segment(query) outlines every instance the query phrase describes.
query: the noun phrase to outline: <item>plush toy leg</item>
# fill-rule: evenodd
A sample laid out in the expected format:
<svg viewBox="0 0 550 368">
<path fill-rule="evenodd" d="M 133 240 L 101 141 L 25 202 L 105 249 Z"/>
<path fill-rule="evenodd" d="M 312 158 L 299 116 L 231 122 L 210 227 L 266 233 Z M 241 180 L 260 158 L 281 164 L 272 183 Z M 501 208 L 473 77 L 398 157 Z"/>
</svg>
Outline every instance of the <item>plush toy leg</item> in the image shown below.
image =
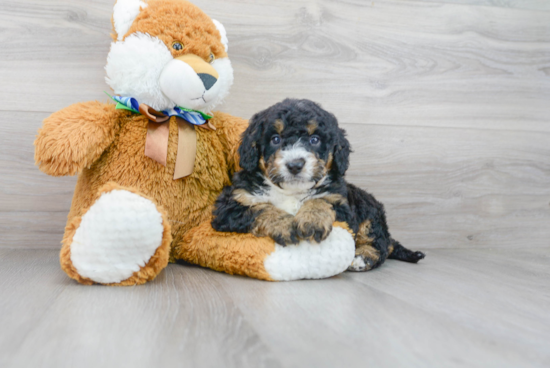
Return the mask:
<svg viewBox="0 0 550 368">
<path fill-rule="evenodd" d="M 345 223 L 335 223 L 332 231 L 328 238 L 319 244 L 303 241 L 296 245 L 291 245 L 284 247 L 277 244 L 269 238 L 259 238 L 249 234 L 223 233 L 214 231 L 208 222 L 203 224 L 191 230 L 177 246 L 176 251 L 176 258 L 230 274 L 237 274 L 270 281 L 285 281 L 303 279 L 314 279 L 330 277 L 345 271 L 351 263 L 355 254 L 355 244 L 353 236 Z"/>
<path fill-rule="evenodd" d="M 167 266 L 169 256 L 171 239 L 170 227 L 163 209 L 145 196 L 134 190 L 121 187 L 113 183 L 108 183 L 99 191 L 97 200 L 83 215 L 73 218 L 66 226 L 60 258 L 62 269 L 72 278 L 83 284 L 130 285 L 142 284 L 155 278 L 159 272 Z"/>
</svg>

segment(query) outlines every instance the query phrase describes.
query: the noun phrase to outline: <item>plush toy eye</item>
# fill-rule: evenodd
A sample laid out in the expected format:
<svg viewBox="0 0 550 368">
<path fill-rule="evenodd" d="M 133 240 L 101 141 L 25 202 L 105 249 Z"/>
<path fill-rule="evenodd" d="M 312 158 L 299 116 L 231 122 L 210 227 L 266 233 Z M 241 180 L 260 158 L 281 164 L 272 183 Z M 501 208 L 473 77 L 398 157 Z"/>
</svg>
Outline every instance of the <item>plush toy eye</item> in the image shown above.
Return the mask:
<svg viewBox="0 0 550 368">
<path fill-rule="evenodd" d="M 209 57 L 209 63 L 212 63 L 215 59 L 215 57 L 213 53 L 211 53 Z"/>
<path fill-rule="evenodd" d="M 178 51 L 182 50 L 183 49 L 183 45 L 179 42 L 176 41 L 172 43 L 173 50 L 174 49 Z"/>
<path fill-rule="evenodd" d="M 311 145 L 315 146 L 319 144 L 320 144 L 320 139 L 319 137 L 314 135 L 315 136 L 311 136 L 309 142 Z"/>
<path fill-rule="evenodd" d="M 281 137 L 278 135 L 273 135 L 271 139 L 271 143 L 274 145 L 279 145 L 281 142 Z"/>
</svg>

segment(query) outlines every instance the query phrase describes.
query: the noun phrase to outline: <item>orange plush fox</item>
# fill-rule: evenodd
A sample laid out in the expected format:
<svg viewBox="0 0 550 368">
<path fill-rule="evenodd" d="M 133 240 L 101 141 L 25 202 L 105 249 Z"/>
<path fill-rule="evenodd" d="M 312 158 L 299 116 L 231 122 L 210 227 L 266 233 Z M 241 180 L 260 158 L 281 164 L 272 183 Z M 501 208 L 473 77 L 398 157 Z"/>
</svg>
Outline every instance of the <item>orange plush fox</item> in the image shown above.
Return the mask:
<svg viewBox="0 0 550 368">
<path fill-rule="evenodd" d="M 117 0 L 112 18 L 114 33 L 106 67 L 106 82 L 114 92 L 115 103 L 88 102 L 75 104 L 53 114 L 45 120 L 35 142 L 35 161 L 42 171 L 52 176 L 79 175 L 63 240 L 60 258 L 62 269 L 72 278 L 83 284 L 132 285 L 144 283 L 155 278 L 170 261 L 180 259 L 224 272 L 269 280 L 284 280 L 327 277 L 345 271 L 353 258 L 355 245 L 349 231 L 338 232 L 340 245 L 326 255 L 327 264 L 317 258 L 314 265 L 309 263 L 307 247 L 319 249 L 323 244 L 281 247 L 268 238 L 257 238 L 248 234 L 217 233 L 210 227 L 212 204 L 238 167 L 237 148 L 248 121 L 213 110 L 226 96 L 233 81 L 233 71 L 227 53 L 228 43 L 224 26 L 185 0 Z"/>
</svg>

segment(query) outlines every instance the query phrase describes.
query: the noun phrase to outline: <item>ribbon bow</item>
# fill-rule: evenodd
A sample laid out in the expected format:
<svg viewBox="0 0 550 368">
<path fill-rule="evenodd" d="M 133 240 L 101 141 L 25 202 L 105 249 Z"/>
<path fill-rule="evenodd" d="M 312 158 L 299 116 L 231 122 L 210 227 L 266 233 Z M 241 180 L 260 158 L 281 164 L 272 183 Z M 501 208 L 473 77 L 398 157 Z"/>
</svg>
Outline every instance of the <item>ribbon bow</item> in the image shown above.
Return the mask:
<svg viewBox="0 0 550 368">
<path fill-rule="evenodd" d="M 200 111 L 197 111 L 179 107 L 175 107 L 169 110 L 157 111 L 145 104 L 139 104 L 137 100 L 131 97 L 112 96 L 108 96 L 117 102 L 116 108 L 128 110 L 136 113 L 145 115 L 149 119 L 145 147 L 145 155 L 166 167 L 169 135 L 169 121 L 172 116 L 176 116 L 178 128 L 178 145 L 174 176 L 174 180 L 190 175 L 193 171 L 196 154 L 196 132 L 193 126 L 198 126 L 212 130 L 216 129 L 207 121 L 213 117 Z"/>
</svg>

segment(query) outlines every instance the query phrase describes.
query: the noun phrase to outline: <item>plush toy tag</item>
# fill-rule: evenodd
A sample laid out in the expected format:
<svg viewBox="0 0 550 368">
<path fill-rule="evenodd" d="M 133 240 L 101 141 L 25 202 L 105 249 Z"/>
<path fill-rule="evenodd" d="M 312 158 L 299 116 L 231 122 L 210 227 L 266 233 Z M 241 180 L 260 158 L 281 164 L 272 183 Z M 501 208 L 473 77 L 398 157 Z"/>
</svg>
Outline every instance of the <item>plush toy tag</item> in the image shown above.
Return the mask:
<svg viewBox="0 0 550 368">
<path fill-rule="evenodd" d="M 145 156 L 146 156 L 163 165 L 166 166 L 167 160 L 167 155 L 169 132 L 169 124 L 160 124 L 149 121 L 147 129 L 147 133 L 145 145 Z"/>
<path fill-rule="evenodd" d="M 197 146 L 197 134 L 193 125 L 181 118 L 177 117 L 176 119 L 178 127 L 178 146 L 174 176 L 174 180 L 190 175 L 193 171 L 195 162 Z"/>
<path fill-rule="evenodd" d="M 170 117 L 164 115 L 144 104 L 139 104 L 139 112 L 149 118 L 145 147 L 145 156 L 149 157 L 164 166 L 166 166 L 169 134 L 169 122 Z"/>
</svg>

